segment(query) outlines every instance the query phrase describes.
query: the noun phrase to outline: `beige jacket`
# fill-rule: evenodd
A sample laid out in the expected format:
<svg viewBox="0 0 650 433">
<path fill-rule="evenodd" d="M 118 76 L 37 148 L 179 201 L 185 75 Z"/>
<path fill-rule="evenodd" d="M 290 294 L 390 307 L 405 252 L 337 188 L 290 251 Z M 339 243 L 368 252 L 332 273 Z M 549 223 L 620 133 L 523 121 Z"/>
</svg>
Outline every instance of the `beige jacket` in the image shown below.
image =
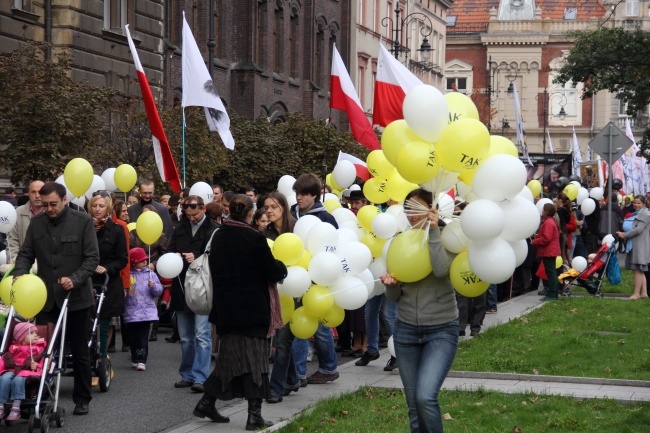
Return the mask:
<svg viewBox="0 0 650 433">
<path fill-rule="evenodd" d="M 30 210 L 30 202 L 16 208 L 17 218 L 16 223 L 12 230 L 8 234 L 7 238 L 8 242 L 7 253 L 7 263 L 14 263 L 19 251 L 20 247 L 24 242 L 29 224 L 33 215 Z"/>
</svg>

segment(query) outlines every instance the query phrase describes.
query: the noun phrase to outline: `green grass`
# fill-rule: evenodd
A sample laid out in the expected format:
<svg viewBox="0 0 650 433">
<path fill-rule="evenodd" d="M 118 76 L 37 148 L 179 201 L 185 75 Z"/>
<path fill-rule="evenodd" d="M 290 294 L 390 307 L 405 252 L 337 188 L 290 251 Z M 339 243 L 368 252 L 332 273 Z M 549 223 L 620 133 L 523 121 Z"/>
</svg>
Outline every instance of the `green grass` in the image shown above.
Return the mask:
<svg viewBox="0 0 650 433">
<path fill-rule="evenodd" d="M 634 283 L 633 272 L 629 270 L 623 269 L 623 265 L 619 260 L 619 265 L 621 269 L 621 276 L 622 280 L 620 284 L 615 285 L 611 285 L 606 277 L 604 277 L 601 289 L 604 293 L 620 293 L 632 295 L 634 288 Z M 575 286 L 571 288 L 571 292 L 586 292 L 585 288 Z"/>
<path fill-rule="evenodd" d="M 650 349 L 648 343 L 648 330 L 650 326 L 650 300 L 627 301 L 627 300 L 587 297 L 575 297 L 547 303 L 542 307 L 508 323 L 492 328 L 475 338 L 461 342 L 452 369 L 473 371 L 631 379 L 650 380 Z"/>
<path fill-rule="evenodd" d="M 618 433 L 647 431 L 650 420 L 650 403 L 621 403 L 610 400 L 578 400 L 568 397 L 544 396 L 533 394 L 505 394 L 480 390 L 475 392 L 459 391 L 442 391 L 439 396 L 444 426 L 446 433 L 533 432 L 537 433 L 596 432 Z M 361 388 L 358 392 L 319 402 L 310 413 L 304 413 L 279 431 L 285 433 L 406 433 L 410 431 L 408 421 L 406 402 L 402 390 L 374 388 Z"/>
</svg>

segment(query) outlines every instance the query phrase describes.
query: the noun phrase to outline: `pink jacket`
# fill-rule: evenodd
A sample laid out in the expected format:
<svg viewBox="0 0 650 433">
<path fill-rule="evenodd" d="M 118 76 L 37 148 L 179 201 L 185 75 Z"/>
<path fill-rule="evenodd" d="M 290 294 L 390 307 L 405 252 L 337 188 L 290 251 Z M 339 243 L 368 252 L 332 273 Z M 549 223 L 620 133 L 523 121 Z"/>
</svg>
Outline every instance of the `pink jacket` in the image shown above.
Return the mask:
<svg viewBox="0 0 650 433">
<path fill-rule="evenodd" d="M 0 374 L 10 371 L 14 371 L 18 377 L 39 376 L 42 374 L 42 369 L 44 362 L 44 356 L 47 345 L 44 339 L 39 339 L 37 342 L 31 345 L 31 354 L 29 345 L 18 344 L 14 341 L 7 352 L 0 359 Z M 32 359 L 37 363 L 37 367 L 36 371 L 32 371 L 30 367 Z"/>
</svg>

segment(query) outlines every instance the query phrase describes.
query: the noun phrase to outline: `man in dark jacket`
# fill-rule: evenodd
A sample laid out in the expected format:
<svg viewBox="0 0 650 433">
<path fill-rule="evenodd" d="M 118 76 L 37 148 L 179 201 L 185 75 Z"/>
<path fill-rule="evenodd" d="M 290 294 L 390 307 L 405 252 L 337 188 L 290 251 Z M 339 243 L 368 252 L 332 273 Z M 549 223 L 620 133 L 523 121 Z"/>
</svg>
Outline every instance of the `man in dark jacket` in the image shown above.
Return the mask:
<svg viewBox="0 0 650 433">
<path fill-rule="evenodd" d="M 207 315 L 195 315 L 186 304 L 183 286 L 187 270 L 190 264 L 203 253 L 212 234 L 218 227 L 217 223 L 205 215 L 204 203 L 201 197 L 194 195 L 190 195 L 183 201 L 182 208 L 185 215 L 175 227 L 167 252 L 174 252 L 183 258 L 183 269 L 178 278 L 174 278 L 172 284 L 170 309 L 176 312 L 177 321 L 181 344 L 182 357 L 179 372 L 181 379 L 173 385 L 177 388 L 185 388 L 190 387 L 195 392 L 204 392 L 203 385 L 210 373 L 210 367 L 212 348 L 211 328 Z"/>
<path fill-rule="evenodd" d="M 129 218 L 131 222 L 137 222 L 137 218 L 141 215 L 144 205 L 152 205 L 162 220 L 163 224 L 163 232 L 168 239 L 170 239 L 174 230 L 168 208 L 162 204 L 153 200 L 154 192 L 154 184 L 151 180 L 141 179 L 139 187 L 140 200 L 139 202 L 128 207 Z"/>
<path fill-rule="evenodd" d="M 74 415 L 84 415 L 88 413 L 88 406 L 91 399 L 91 370 L 88 345 L 90 316 L 94 301 L 91 277 L 99 265 L 99 256 L 95 229 L 91 218 L 86 214 L 75 211 L 66 206 L 66 190 L 64 186 L 53 182 L 47 182 L 40 190 L 40 196 L 45 212 L 34 216 L 31 220 L 23 243 L 20 248 L 13 273 L 17 277 L 28 273 L 35 260 L 39 263 L 37 275 L 45 282 L 47 290 L 47 298 L 44 308 L 36 317 L 36 325 L 46 325 L 56 323 L 66 296 L 69 296 L 67 319 L 67 329 L 73 361 L 74 379 L 73 400 L 75 404 Z"/>
</svg>

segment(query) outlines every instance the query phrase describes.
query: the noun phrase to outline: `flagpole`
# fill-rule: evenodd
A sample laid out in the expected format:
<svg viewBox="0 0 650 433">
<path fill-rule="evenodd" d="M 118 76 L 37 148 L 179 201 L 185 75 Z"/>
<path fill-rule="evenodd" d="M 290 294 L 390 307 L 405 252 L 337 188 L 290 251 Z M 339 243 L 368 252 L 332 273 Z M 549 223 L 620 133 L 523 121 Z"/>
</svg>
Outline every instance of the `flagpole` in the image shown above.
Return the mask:
<svg viewBox="0 0 650 433">
<path fill-rule="evenodd" d="M 322 201 L 326 200 L 325 199 L 325 192 L 326 178 L 328 171 L 328 154 L 330 139 L 331 129 L 332 113 L 332 109 L 330 106 L 329 111 L 328 120 L 326 124 L 328 134 L 327 135 L 327 139 L 325 149 L 325 154 L 324 159 L 325 169 L 323 187 Z"/>
<path fill-rule="evenodd" d="M 185 188 L 186 182 L 186 166 L 185 145 L 185 113 L 184 108 L 186 107 L 182 107 L 182 159 L 183 181 L 183 188 Z"/>
</svg>

